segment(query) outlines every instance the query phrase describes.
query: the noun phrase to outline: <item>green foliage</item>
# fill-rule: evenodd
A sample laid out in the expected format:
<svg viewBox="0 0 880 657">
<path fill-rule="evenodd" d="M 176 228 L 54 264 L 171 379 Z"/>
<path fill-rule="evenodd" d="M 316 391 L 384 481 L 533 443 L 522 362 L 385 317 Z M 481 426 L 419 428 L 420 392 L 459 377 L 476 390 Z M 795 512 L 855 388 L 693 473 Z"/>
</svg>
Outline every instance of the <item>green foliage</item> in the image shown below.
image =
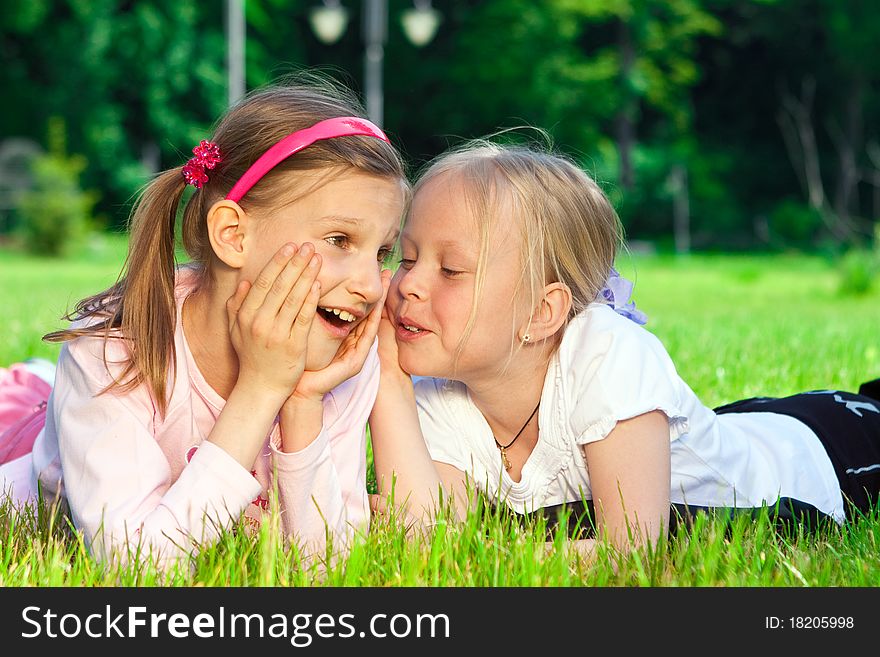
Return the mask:
<svg viewBox="0 0 880 657">
<path fill-rule="evenodd" d="M 92 211 L 98 198 L 96 193 L 83 190 L 80 185 L 80 176 L 87 166 L 87 160 L 81 155 L 70 155 L 66 153 L 63 122 L 56 117 L 50 122 L 49 151 L 34 158 L 31 163 L 33 186 L 21 195 L 17 208 L 20 219 L 19 231 L 25 246 L 32 253 L 54 256 L 59 256 L 80 244 L 93 226 Z"/>
<path fill-rule="evenodd" d="M 39 132 L 50 116 L 63 116 L 69 129 L 69 151 L 83 154 L 90 165 L 81 172 L 85 187 L 101 189 L 100 211 L 111 214 L 115 226 L 121 226 L 127 216 L 132 195 L 157 168 L 178 166 L 226 105 L 223 18 L 222 5 L 185 0 L 155 0 L 133 3 L 120 0 L 43 0 L 31 10 L 16 10 L 3 34 L 4 67 L 0 67 L 0 81 L 13 102 L 3 105 L 3 132 L 40 139 Z"/>
<path fill-rule="evenodd" d="M 877 228 L 873 248 L 855 247 L 850 249 L 841 256 L 838 265 L 840 280 L 840 292 L 845 295 L 866 295 L 871 291 L 880 272 L 880 227 Z"/>
<path fill-rule="evenodd" d="M 769 218 L 769 227 L 775 239 L 781 240 L 782 243 L 793 246 L 808 247 L 815 241 L 822 228 L 822 219 L 816 210 L 803 202 L 791 199 L 786 199 L 778 204 L 771 212 Z"/>
<path fill-rule="evenodd" d="M 866 514 L 843 527 L 828 526 L 812 534 L 800 530 L 777 532 L 765 509 L 752 518 L 742 515 L 731 519 L 700 514 L 687 531 L 682 522 L 670 538 L 657 546 L 623 554 L 600 544 L 591 560 L 582 558 L 577 545 L 558 532 L 547 541 L 544 523 L 521 526 L 507 515 L 475 510 L 461 523 L 452 523 L 441 513 L 431 532 L 408 535 L 401 518 L 378 516 L 368 534 L 355 537 L 345 558 L 304 558 L 296 544 L 279 536 L 278 516 L 271 516 L 255 534 L 244 522 L 221 534 L 217 542 L 202 549 L 196 557 L 162 571 L 147 558 L 127 563 L 104 564 L 94 559 L 68 516 L 55 507 L 30 506 L 19 512 L 0 500 L 0 586 L 249 587 L 452 587 L 676 587 L 680 586 L 843 587 L 876 586 L 880 566 L 876 541 L 880 520 L 877 512 Z"/>
<path fill-rule="evenodd" d="M 825 198 L 835 210 L 876 221 L 870 150 L 880 139 L 880 92 L 876 66 L 880 12 L 876 4 L 852 0 L 618 0 L 437 0 L 444 20 L 434 41 L 418 49 L 405 38 L 398 19 L 413 0 L 389 0 L 384 66 L 385 129 L 415 167 L 460 140 L 490 134 L 503 127 L 528 124 L 548 130 L 559 148 L 602 174 L 634 238 L 660 241 L 672 234 L 672 201 L 666 182 L 672 167 L 685 168 L 694 248 L 767 246 L 756 225 L 766 225 L 779 246 L 812 246 L 816 218 L 797 204 L 808 205 L 802 165 L 788 152 L 777 117 L 784 93 L 797 94 L 803 82 L 814 80 L 817 94 L 810 110 Z M 227 105 L 225 4 L 180 0 L 36 0 L 12 5 L 0 17 L 0 84 L 11 100 L 0 109 L 4 135 L 35 139 L 50 115 L 64 116 L 70 131 L 70 152 L 84 154 L 90 165 L 81 172 L 82 186 L 102 191 L 97 208 L 119 228 L 127 216 L 133 194 L 155 170 L 180 165 Z M 360 28 L 365 3 L 347 3 L 351 20 L 341 40 L 331 46 L 319 43 L 308 24 L 308 11 L 318 0 L 248 0 L 245 58 L 249 89 L 300 68 L 318 68 L 363 92 L 364 44 Z M 847 185 L 843 173 L 852 170 L 860 182 Z"/>
</svg>

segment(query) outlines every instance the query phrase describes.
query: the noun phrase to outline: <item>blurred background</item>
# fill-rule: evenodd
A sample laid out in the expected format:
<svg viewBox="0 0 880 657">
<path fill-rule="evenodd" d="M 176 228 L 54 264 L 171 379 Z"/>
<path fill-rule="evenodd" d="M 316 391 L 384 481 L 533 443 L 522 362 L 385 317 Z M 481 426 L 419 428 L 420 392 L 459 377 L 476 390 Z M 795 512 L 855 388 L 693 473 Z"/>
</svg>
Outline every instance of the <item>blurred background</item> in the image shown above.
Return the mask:
<svg viewBox="0 0 880 657">
<path fill-rule="evenodd" d="M 509 126 L 532 125 L 548 130 L 558 148 L 574 157 L 601 182 L 621 214 L 632 248 L 660 252 L 793 250 L 855 256 L 867 277 L 876 265 L 875 231 L 880 200 L 880 3 L 856 0 L 3 0 L 0 4 L 0 86 L 5 100 L 0 105 L 0 240 L 4 247 L 58 254 L 85 234 L 123 229 L 135 191 L 158 170 L 183 163 L 228 104 L 249 90 L 304 67 L 318 67 L 356 89 L 373 117 L 403 151 L 414 171 L 447 146 Z"/>
</svg>

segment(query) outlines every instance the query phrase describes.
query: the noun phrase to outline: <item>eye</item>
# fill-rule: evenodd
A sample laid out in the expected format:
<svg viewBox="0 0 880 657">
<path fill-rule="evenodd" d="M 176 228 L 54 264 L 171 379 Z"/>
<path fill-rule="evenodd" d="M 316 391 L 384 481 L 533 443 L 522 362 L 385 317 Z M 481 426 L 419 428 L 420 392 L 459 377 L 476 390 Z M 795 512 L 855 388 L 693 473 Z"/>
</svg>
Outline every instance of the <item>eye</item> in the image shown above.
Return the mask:
<svg viewBox="0 0 880 657">
<path fill-rule="evenodd" d="M 455 270 L 450 269 L 445 267 L 441 267 L 441 271 L 445 277 L 453 278 L 459 275 L 464 273 L 463 271 Z"/>
<path fill-rule="evenodd" d="M 415 265 L 415 259 L 411 259 L 401 258 L 399 264 L 402 269 L 409 270 Z"/>
<path fill-rule="evenodd" d="M 385 263 L 390 260 L 393 253 L 393 247 L 383 247 L 378 251 L 377 256 L 377 261 L 381 263 Z"/>
<path fill-rule="evenodd" d="M 339 235 L 332 235 L 324 238 L 326 242 L 330 244 L 339 248 L 346 249 L 350 246 L 350 239 L 347 235 L 341 234 Z"/>
</svg>

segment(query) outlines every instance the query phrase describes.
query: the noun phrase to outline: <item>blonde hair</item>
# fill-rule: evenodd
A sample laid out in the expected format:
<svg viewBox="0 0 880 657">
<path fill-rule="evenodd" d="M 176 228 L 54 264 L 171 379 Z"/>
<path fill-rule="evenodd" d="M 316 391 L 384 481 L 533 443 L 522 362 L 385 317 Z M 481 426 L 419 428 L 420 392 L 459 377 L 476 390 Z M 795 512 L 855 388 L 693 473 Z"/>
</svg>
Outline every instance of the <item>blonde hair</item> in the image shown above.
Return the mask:
<svg viewBox="0 0 880 657">
<path fill-rule="evenodd" d="M 175 227 L 185 186 L 182 165 L 160 173 L 142 191 L 129 219 L 130 237 L 127 257 L 115 286 L 80 301 L 64 318 L 72 321 L 87 318 L 98 320 L 84 327 L 66 329 L 46 334 L 44 340 L 58 343 L 85 335 L 126 340 L 130 356 L 120 376 L 102 392 L 118 387 L 124 393 L 146 382 L 163 416 L 167 406 L 168 375 L 175 362 L 174 335 L 176 322 L 175 283 Z M 285 136 L 325 119 L 343 116 L 365 116 L 361 107 L 350 91 L 316 73 L 301 73 L 281 83 L 255 90 L 231 108 L 216 126 L 210 139 L 218 145 L 223 159 L 209 174 L 209 181 L 191 195 L 182 212 L 181 241 L 190 261 L 200 272 L 202 281 L 210 281 L 212 248 L 207 234 L 206 215 L 211 206 L 223 197 L 257 158 Z M 239 203 L 247 211 L 275 208 L 290 201 L 292 192 L 302 192 L 288 174 L 295 172 L 326 171 L 329 176 L 350 169 L 399 182 L 408 191 L 405 166 L 396 148 L 381 140 L 363 136 L 346 136 L 317 142 L 277 165 L 251 189 Z"/>
<path fill-rule="evenodd" d="M 472 331 L 488 267 L 490 230 L 493 220 L 514 222 L 521 234 L 521 275 L 516 291 L 517 297 L 525 288 L 530 309 L 536 308 L 545 284 L 561 282 L 571 290 L 572 304 L 566 323 L 597 299 L 607 280 L 618 250 L 623 245 L 623 230 L 621 222 L 609 199 L 593 178 L 566 156 L 536 144 L 511 145 L 478 138 L 448 151 L 432 161 L 416 182 L 413 193 L 440 177 L 453 176 L 477 226 L 479 237 L 479 252 L 475 276 L 476 283 L 470 317 L 457 349 L 456 357 L 460 355 Z"/>
</svg>

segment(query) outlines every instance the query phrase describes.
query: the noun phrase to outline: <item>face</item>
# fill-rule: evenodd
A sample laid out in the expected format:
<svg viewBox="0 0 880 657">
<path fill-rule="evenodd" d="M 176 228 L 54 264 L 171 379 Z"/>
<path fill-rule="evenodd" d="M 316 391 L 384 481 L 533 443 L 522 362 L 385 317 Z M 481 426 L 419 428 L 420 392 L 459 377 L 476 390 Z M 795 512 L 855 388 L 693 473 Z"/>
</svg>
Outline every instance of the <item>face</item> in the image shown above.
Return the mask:
<svg viewBox="0 0 880 657">
<path fill-rule="evenodd" d="M 515 288 L 520 277 L 521 239 L 512 222 L 494 221 L 489 234 L 489 262 L 471 333 L 457 361 L 456 352 L 469 320 L 473 305 L 480 238 L 476 222 L 464 200 L 463 190 L 453 174 L 446 173 L 426 184 L 417 193 L 401 237 L 402 260 L 389 289 L 388 304 L 394 322 L 401 366 L 411 374 L 451 378 L 467 382 L 486 376 L 492 376 L 511 353 L 513 338 L 511 327 L 525 318 L 520 304 L 514 303 Z"/>
<path fill-rule="evenodd" d="M 381 270 L 397 239 L 404 201 L 401 185 L 397 182 L 360 173 L 345 173 L 324 184 L 301 199 L 261 218 L 260 228 L 255 233 L 247 264 L 242 270 L 242 276 L 251 281 L 284 243 L 291 242 L 299 246 L 309 241 L 323 258 L 318 278 L 321 288 L 318 312 L 309 335 L 306 370 L 319 370 L 331 362 L 343 340 L 369 313 L 382 296 Z"/>
</svg>

